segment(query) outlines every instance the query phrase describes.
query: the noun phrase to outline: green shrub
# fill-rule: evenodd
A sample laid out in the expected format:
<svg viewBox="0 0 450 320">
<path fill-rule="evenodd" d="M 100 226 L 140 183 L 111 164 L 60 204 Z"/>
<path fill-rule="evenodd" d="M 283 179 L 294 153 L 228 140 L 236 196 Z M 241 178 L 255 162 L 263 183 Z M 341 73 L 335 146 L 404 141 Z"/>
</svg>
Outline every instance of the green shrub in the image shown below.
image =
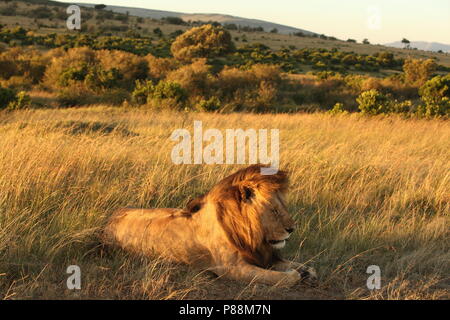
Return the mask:
<svg viewBox="0 0 450 320">
<path fill-rule="evenodd" d="M 16 96 L 15 91 L 11 90 L 12 89 L 4 88 L 0 87 L 0 109 L 4 109 L 8 108 L 9 105 L 16 100 Z"/>
<path fill-rule="evenodd" d="M 146 103 L 149 96 L 151 96 L 155 89 L 152 81 L 136 81 L 135 86 L 135 88 L 131 95 L 131 100 L 133 104 L 138 105 L 142 105 Z"/>
<path fill-rule="evenodd" d="M 156 87 L 151 81 L 141 82 L 136 82 L 136 86 L 131 96 L 132 103 L 140 105 L 147 104 L 156 107 L 179 109 L 183 107 L 188 97 L 186 90 L 177 82 L 160 80 Z"/>
<path fill-rule="evenodd" d="M 444 76 L 437 76 L 429 80 L 420 88 L 419 93 L 422 100 L 425 104 L 418 109 L 419 114 L 427 116 L 435 116 L 450 115 L 450 74 Z"/>
<path fill-rule="evenodd" d="M 336 103 L 331 110 L 328 111 L 328 113 L 333 115 L 342 114 L 346 114 L 349 112 L 347 111 L 346 111 L 343 104 L 341 103 Z"/>
<path fill-rule="evenodd" d="M 29 108 L 31 105 L 31 100 L 29 96 L 30 95 L 27 95 L 25 91 L 20 91 L 15 97 L 15 99 L 11 102 L 9 104 L 7 109 L 14 110 Z"/>
<path fill-rule="evenodd" d="M 179 83 L 170 81 L 160 81 L 155 87 L 151 98 L 158 100 L 173 99 L 178 102 L 182 102 L 186 100 L 187 96 L 187 92 L 182 87 Z"/>
<path fill-rule="evenodd" d="M 203 99 L 203 98 L 198 102 L 196 104 L 194 108 L 195 110 L 200 111 L 208 112 L 212 111 L 216 111 L 220 109 L 221 108 L 221 104 L 220 100 L 216 97 L 215 96 L 208 99 Z"/>
<path fill-rule="evenodd" d="M 390 105 L 388 97 L 381 93 L 375 89 L 370 89 L 372 90 L 365 91 L 360 94 L 356 100 L 359 109 L 362 113 L 374 115 L 379 114 L 388 113 L 390 110 Z"/>
<path fill-rule="evenodd" d="M 411 101 L 410 100 L 400 101 L 395 100 L 391 102 L 390 108 L 390 112 L 395 113 L 410 113 L 412 110 L 413 105 Z"/>
<path fill-rule="evenodd" d="M 88 74 L 86 75 L 85 82 L 88 87 L 97 88 L 110 88 L 119 87 L 119 81 L 123 79 L 123 76 L 117 68 L 113 68 L 109 70 L 104 70 L 98 67 L 97 67 L 90 70 Z"/>
<path fill-rule="evenodd" d="M 25 91 L 21 91 L 18 93 L 11 89 L 0 87 L 0 109 L 6 109 L 11 110 L 22 109 L 27 108 L 31 106 L 31 98 L 27 95 Z"/>
<path fill-rule="evenodd" d="M 81 64 L 80 66 L 76 66 L 70 67 L 64 70 L 63 71 L 59 76 L 58 82 L 59 86 L 63 87 L 67 87 L 68 86 L 74 81 L 84 81 L 89 71 L 88 69 L 88 65 L 86 64 Z"/>
<path fill-rule="evenodd" d="M 120 87 L 120 82 L 123 78 L 123 76 L 117 68 L 113 68 L 108 70 L 104 70 L 99 66 L 88 66 L 87 64 L 83 64 L 76 67 L 70 67 L 66 69 L 61 73 L 59 78 L 58 83 L 61 87 L 67 87 L 73 84 L 78 81 L 84 83 L 89 89 L 109 88 Z"/>
</svg>

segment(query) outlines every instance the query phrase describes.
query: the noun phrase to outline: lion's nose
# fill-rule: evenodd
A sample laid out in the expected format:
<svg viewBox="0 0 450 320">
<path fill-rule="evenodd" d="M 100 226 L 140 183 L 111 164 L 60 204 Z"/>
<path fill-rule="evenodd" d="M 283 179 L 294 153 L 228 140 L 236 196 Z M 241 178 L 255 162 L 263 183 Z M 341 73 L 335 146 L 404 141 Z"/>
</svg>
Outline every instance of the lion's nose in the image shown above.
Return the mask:
<svg viewBox="0 0 450 320">
<path fill-rule="evenodd" d="M 292 233 L 294 230 L 294 228 L 287 228 L 285 229 L 288 233 Z"/>
</svg>

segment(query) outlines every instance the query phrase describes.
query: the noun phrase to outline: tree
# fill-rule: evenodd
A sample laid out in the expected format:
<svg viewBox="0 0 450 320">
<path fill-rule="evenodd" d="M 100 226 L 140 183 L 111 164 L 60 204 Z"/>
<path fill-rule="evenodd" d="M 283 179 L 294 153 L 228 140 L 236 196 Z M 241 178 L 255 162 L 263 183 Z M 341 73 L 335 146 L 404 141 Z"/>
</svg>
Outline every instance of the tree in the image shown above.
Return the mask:
<svg viewBox="0 0 450 320">
<path fill-rule="evenodd" d="M 366 38 L 361 42 L 364 44 L 370 44 L 369 40 Z"/>
<path fill-rule="evenodd" d="M 404 38 L 403 38 L 401 42 L 406 46 L 403 48 L 410 48 L 410 41 L 408 39 Z"/>
<path fill-rule="evenodd" d="M 161 38 L 163 35 L 163 34 L 162 30 L 158 27 L 154 29 L 153 28 L 153 33 L 157 36 Z"/>
<path fill-rule="evenodd" d="M 178 17 L 168 16 L 170 17 L 166 17 L 162 18 L 162 21 L 166 22 L 170 24 L 178 25 L 182 25 L 186 24 L 182 18 Z"/>
<path fill-rule="evenodd" d="M 102 9 L 106 8 L 106 5 L 102 4 L 97 4 L 99 5 L 95 5 L 94 8 L 94 9 L 98 10 L 102 10 Z"/>
<path fill-rule="evenodd" d="M 431 59 L 415 59 L 409 58 L 404 61 L 403 70 L 405 74 L 405 81 L 409 84 L 416 86 L 422 86 L 430 77 L 432 73 L 437 67 L 435 61 Z"/>
<path fill-rule="evenodd" d="M 272 33 L 276 33 L 274 34 L 278 33 L 278 29 L 277 28 L 273 28 L 270 32 Z"/>
<path fill-rule="evenodd" d="M 176 38 L 171 47 L 171 52 L 176 59 L 183 61 L 189 61 L 195 58 L 210 58 L 220 56 L 234 51 L 235 47 L 229 32 L 222 27 L 215 27 L 211 25 L 204 25 L 204 26 L 192 28 Z"/>
<path fill-rule="evenodd" d="M 227 23 L 223 26 L 227 29 L 230 30 L 238 30 L 238 26 L 236 24 L 232 23 Z"/>
</svg>

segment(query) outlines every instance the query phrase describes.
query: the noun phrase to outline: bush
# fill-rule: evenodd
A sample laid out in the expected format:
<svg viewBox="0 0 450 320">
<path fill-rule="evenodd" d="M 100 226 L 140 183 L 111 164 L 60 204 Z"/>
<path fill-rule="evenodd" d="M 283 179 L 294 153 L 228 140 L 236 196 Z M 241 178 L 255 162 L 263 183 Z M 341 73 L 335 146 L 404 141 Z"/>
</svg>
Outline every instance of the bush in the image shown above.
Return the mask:
<svg viewBox="0 0 450 320">
<path fill-rule="evenodd" d="M 166 81 L 161 80 L 155 87 L 151 81 L 141 82 L 136 82 L 136 87 L 131 96 L 132 103 L 141 105 L 146 104 L 154 107 L 161 108 L 180 109 L 184 106 L 187 99 L 187 92 L 178 82 Z"/>
<path fill-rule="evenodd" d="M 109 70 L 104 70 L 98 67 L 91 69 L 85 78 L 85 82 L 88 87 L 99 88 L 106 88 L 110 89 L 112 88 L 119 87 L 119 83 L 123 78 L 123 76 L 117 68 L 113 68 Z"/>
<path fill-rule="evenodd" d="M 150 54 L 144 57 L 148 64 L 148 76 L 153 79 L 158 80 L 165 78 L 168 73 L 174 70 L 176 70 L 179 64 L 175 59 L 171 58 L 158 58 Z"/>
<path fill-rule="evenodd" d="M 117 88 L 128 89 L 132 88 L 136 80 L 141 80 L 147 78 L 148 74 L 148 63 L 146 59 L 131 53 L 115 50 L 99 50 L 95 51 L 91 49 L 83 47 L 70 49 L 66 52 L 58 50 L 52 50 L 49 54 L 52 62 L 45 72 L 44 83 L 47 87 L 59 90 L 59 89 L 74 85 L 79 86 L 84 86 L 87 91 L 99 93 L 105 89 Z"/>
<path fill-rule="evenodd" d="M 66 53 L 64 50 L 57 49 L 50 51 L 48 55 L 52 58 L 52 62 L 46 70 L 44 77 L 44 84 L 51 88 L 59 89 L 67 86 L 71 82 L 84 81 L 89 69 L 97 63 L 96 54 L 94 50 L 84 47 L 80 48 L 69 49 Z"/>
<path fill-rule="evenodd" d="M 57 99 L 58 107 L 70 107 L 83 105 L 87 104 L 87 96 L 84 92 L 75 91 L 72 89 L 63 89 L 57 93 Z"/>
<path fill-rule="evenodd" d="M 221 107 L 221 103 L 219 99 L 214 96 L 208 99 L 203 99 L 203 98 L 195 104 L 194 109 L 198 111 L 210 112 L 219 110 Z"/>
<path fill-rule="evenodd" d="M 263 111 L 267 111 L 273 108 L 273 104 L 276 100 L 277 95 L 278 91 L 274 84 L 267 81 L 261 81 L 258 89 L 256 98 L 254 103 L 250 103 L 251 107 L 253 107 L 257 112 Z"/>
<path fill-rule="evenodd" d="M 222 27 L 215 27 L 211 25 L 204 25 L 204 26 L 193 28 L 176 38 L 171 47 L 171 52 L 176 59 L 183 61 L 189 61 L 195 58 L 210 58 L 220 56 L 234 51 L 235 49 L 230 33 Z"/>
<path fill-rule="evenodd" d="M 16 99 L 16 95 L 14 91 L 10 89 L 0 87 L 0 109 L 4 109 L 8 108 L 10 104 L 14 102 Z"/>
<path fill-rule="evenodd" d="M 49 61 L 40 51 L 30 48 L 18 47 L 14 47 L 0 54 L 0 78 L 8 79 L 14 76 L 20 76 L 26 78 L 28 83 L 36 84 L 41 81 Z"/>
<path fill-rule="evenodd" d="M 242 70 L 238 68 L 229 67 L 225 67 L 218 75 L 218 89 L 222 95 L 228 98 L 233 98 L 236 92 L 247 88 L 251 88 L 254 86 L 255 82 L 250 72 Z"/>
<path fill-rule="evenodd" d="M 110 105 L 122 105 L 130 99 L 130 95 L 128 90 L 120 88 L 114 88 L 106 90 L 98 97 L 99 103 Z"/>
<path fill-rule="evenodd" d="M 246 109 L 254 111 L 265 111 L 271 108 L 278 95 L 278 89 L 282 81 L 280 69 L 276 66 L 272 65 L 257 64 L 246 70 L 227 67 L 222 70 L 218 75 L 216 85 L 216 92 L 221 101 L 227 104 L 233 105 L 232 110 Z"/>
<path fill-rule="evenodd" d="M 411 101 L 409 100 L 401 101 L 393 100 L 395 101 L 391 102 L 390 108 L 390 112 L 395 113 L 410 113 L 412 110 L 413 105 Z"/>
<path fill-rule="evenodd" d="M 31 89 L 33 85 L 32 81 L 29 77 L 25 76 L 13 76 L 6 80 L 0 80 L 0 86 L 11 89 L 16 90 L 22 91 L 23 90 L 27 91 Z"/>
<path fill-rule="evenodd" d="M 44 6 L 41 6 L 34 9 L 29 12 L 30 16 L 31 16 L 36 19 L 52 19 L 54 16 L 52 12 L 50 11 L 48 7 Z"/>
<path fill-rule="evenodd" d="M 182 102 L 186 100 L 187 96 L 187 92 L 185 90 L 179 83 L 170 81 L 160 81 L 154 88 L 153 93 L 151 97 L 156 100 L 172 99 L 178 102 Z"/>
<path fill-rule="evenodd" d="M 3 109 L 14 110 L 27 108 L 31 106 L 31 98 L 27 95 L 25 91 L 21 91 L 16 94 L 15 90 L 0 87 L 0 110 Z"/>
<path fill-rule="evenodd" d="M 333 115 L 342 114 L 346 114 L 349 112 L 347 111 L 346 111 L 343 104 L 341 103 L 336 103 L 332 109 L 328 111 L 328 113 Z"/>
<path fill-rule="evenodd" d="M 27 95 L 25 91 L 20 91 L 15 97 L 15 99 L 11 102 L 9 104 L 7 109 L 14 110 L 29 108 L 31 105 L 31 100 L 29 96 L 30 95 Z"/>
<path fill-rule="evenodd" d="M 58 80 L 57 84 L 61 87 L 65 87 L 69 86 L 72 82 L 77 81 L 84 81 L 89 71 L 88 69 L 88 65 L 84 64 L 79 65 L 81 66 L 73 66 L 63 70 L 60 74 Z"/>
<path fill-rule="evenodd" d="M 97 66 L 90 66 L 83 64 L 78 67 L 71 67 L 63 71 L 60 75 L 58 83 L 60 87 L 67 87 L 72 85 L 78 82 L 86 87 L 95 91 L 101 89 L 119 87 L 119 83 L 123 76 L 118 69 L 114 68 L 108 70 L 104 70 Z"/>
<path fill-rule="evenodd" d="M 145 58 L 136 55 L 131 53 L 117 50 L 100 50 L 96 52 L 96 59 L 103 70 L 107 72 L 115 69 L 117 73 L 121 75 L 120 78 L 115 77 L 116 80 L 119 80 L 117 85 L 124 88 L 131 88 L 136 80 L 141 80 L 146 78 L 148 73 L 148 63 Z"/>
<path fill-rule="evenodd" d="M 208 95 L 209 88 L 211 85 L 212 76 L 209 71 L 210 70 L 210 66 L 206 64 L 206 59 L 199 59 L 191 64 L 182 67 L 169 73 L 166 78 L 166 80 L 180 84 L 189 94 L 191 96 L 204 96 Z"/>
<path fill-rule="evenodd" d="M 419 93 L 423 102 L 426 104 L 419 109 L 419 113 L 428 116 L 450 115 L 450 76 L 449 74 L 445 76 L 437 76 L 428 81 L 420 88 Z"/>
<path fill-rule="evenodd" d="M 360 94 L 356 100 L 359 106 L 358 107 L 362 113 L 374 115 L 379 114 L 388 113 L 390 110 L 389 100 L 386 96 L 375 89 L 370 89 L 372 90 L 365 91 Z"/>
<path fill-rule="evenodd" d="M 142 105 L 147 103 L 147 100 L 149 96 L 151 96 L 154 91 L 154 86 L 152 81 L 136 81 L 135 89 L 134 90 L 131 95 L 131 100 L 133 104 Z"/>
<path fill-rule="evenodd" d="M 275 65 L 259 64 L 254 64 L 250 70 L 250 71 L 254 76 L 258 82 L 264 81 L 276 86 L 281 83 L 281 71 L 279 67 Z"/>
<path fill-rule="evenodd" d="M 175 17 L 169 16 L 170 17 L 166 17 L 162 18 L 162 20 L 170 24 L 178 25 L 182 25 L 186 24 L 183 19 L 179 17 Z"/>
<path fill-rule="evenodd" d="M 410 58 L 405 60 L 403 67 L 403 70 L 405 74 L 405 79 L 406 83 L 413 85 L 418 87 L 421 86 L 428 80 L 432 73 L 437 67 L 435 62 L 431 59 L 412 59 Z"/>
</svg>

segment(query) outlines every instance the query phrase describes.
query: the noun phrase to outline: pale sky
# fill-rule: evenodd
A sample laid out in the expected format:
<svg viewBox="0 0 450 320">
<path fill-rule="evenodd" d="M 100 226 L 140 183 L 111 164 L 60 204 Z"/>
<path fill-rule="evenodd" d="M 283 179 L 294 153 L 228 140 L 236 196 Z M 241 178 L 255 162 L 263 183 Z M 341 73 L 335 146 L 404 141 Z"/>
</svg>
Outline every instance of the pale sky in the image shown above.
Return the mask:
<svg viewBox="0 0 450 320">
<path fill-rule="evenodd" d="M 395 41 L 399 41 L 404 37 L 411 41 L 419 41 L 438 42 L 450 44 L 450 0 L 287 0 L 226 0 L 222 1 L 200 0 L 146 0 L 101 0 L 97 1 L 87 0 L 80 0 L 80 2 L 143 8 L 190 13 L 220 13 L 248 18 L 259 19 L 291 26 L 343 39 L 352 38 L 360 41 L 367 37 L 371 43 L 385 43 Z M 66 0 L 60 2 L 72 2 Z"/>
</svg>

